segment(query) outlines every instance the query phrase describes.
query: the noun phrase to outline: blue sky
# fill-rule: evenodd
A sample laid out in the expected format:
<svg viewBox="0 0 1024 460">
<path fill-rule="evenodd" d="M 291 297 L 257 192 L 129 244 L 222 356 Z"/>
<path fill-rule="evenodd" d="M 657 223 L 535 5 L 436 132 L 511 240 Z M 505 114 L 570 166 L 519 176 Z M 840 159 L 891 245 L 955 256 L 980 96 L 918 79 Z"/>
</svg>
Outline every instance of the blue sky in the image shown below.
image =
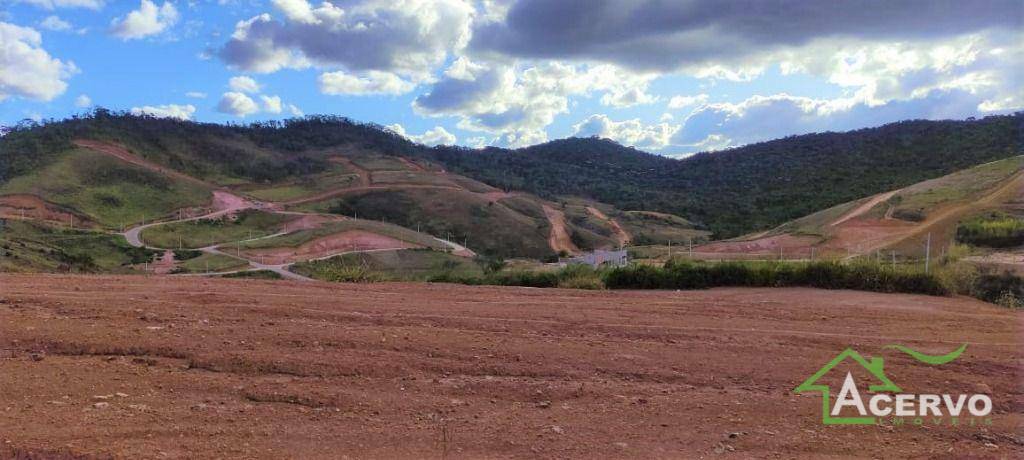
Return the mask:
<svg viewBox="0 0 1024 460">
<path fill-rule="evenodd" d="M 815 131 L 856 129 L 908 118 L 962 118 L 1017 111 L 1024 107 L 1022 9 L 1020 1 L 948 1 L 772 2 L 670 2 L 611 0 L 346 0 L 324 3 L 303 0 L 229 1 L 0 0 L 0 124 L 12 124 L 24 118 L 62 118 L 96 106 L 205 121 L 242 123 L 308 114 L 335 114 L 387 126 L 421 143 L 436 144 L 523 146 L 561 137 L 598 135 L 659 154 L 680 155 Z"/>
</svg>

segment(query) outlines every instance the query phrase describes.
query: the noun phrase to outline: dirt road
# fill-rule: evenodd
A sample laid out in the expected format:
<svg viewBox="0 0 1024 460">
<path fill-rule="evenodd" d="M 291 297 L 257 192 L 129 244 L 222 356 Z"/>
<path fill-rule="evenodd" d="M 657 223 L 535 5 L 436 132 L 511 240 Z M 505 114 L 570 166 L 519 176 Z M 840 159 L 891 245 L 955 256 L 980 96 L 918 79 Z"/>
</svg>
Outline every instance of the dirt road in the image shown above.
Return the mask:
<svg viewBox="0 0 1024 460">
<path fill-rule="evenodd" d="M 543 211 L 550 224 L 551 228 L 549 238 L 549 244 L 552 250 L 558 253 L 563 251 L 569 254 L 574 254 L 580 251 L 572 241 L 566 225 L 564 213 L 546 204 L 542 204 Z"/>
<path fill-rule="evenodd" d="M 630 458 L 1020 457 L 1024 452 L 1020 427 L 1024 418 L 1022 314 L 967 299 L 803 289 L 723 289 L 683 292 L 602 292 L 393 283 L 364 285 L 188 278 L 0 275 L 0 449 L 46 453 L 109 454 L 122 458 Z M 794 395 L 793 388 L 848 346 L 869 356 L 884 356 L 886 373 L 909 392 L 990 393 L 994 404 L 993 426 L 822 426 L 819 395 Z M 953 363 L 933 367 L 881 347 L 895 342 L 935 354 L 945 353 L 969 341 L 968 350 Z"/>
<path fill-rule="evenodd" d="M 607 223 L 611 226 L 617 242 L 620 247 L 625 246 L 630 241 L 631 237 L 621 226 L 616 220 L 612 219 L 595 207 L 591 206 L 587 206 L 586 208 L 589 213 L 595 217 Z"/>
</svg>

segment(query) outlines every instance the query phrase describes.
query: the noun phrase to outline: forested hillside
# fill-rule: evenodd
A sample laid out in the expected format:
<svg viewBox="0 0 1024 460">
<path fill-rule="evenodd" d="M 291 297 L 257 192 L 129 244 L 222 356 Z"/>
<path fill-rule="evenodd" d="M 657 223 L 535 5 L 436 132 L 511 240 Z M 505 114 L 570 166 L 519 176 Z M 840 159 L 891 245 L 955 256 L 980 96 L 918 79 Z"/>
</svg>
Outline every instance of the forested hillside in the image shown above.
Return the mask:
<svg viewBox="0 0 1024 460">
<path fill-rule="evenodd" d="M 847 201 L 901 187 L 979 164 L 1022 154 L 1022 113 L 1010 116 L 994 116 L 979 120 L 957 121 L 908 121 L 843 133 L 826 133 L 797 136 L 676 160 L 652 155 L 602 139 L 564 139 L 513 151 L 494 149 L 479 151 L 449 148 L 433 149 L 433 156 L 453 170 L 496 186 L 530 191 L 545 196 L 568 194 L 582 195 L 626 209 L 662 211 L 684 216 L 724 237 L 760 230 Z"/>
<path fill-rule="evenodd" d="M 843 133 L 826 133 L 797 136 L 676 160 L 643 152 L 608 140 L 571 138 L 515 150 L 492 148 L 480 150 L 444 146 L 429 148 L 411 142 L 379 126 L 354 122 L 342 117 L 317 116 L 248 125 L 221 125 L 134 116 L 100 109 L 88 116 L 48 123 L 18 125 L 0 140 L 0 183 L 43 166 L 71 146 L 72 138 L 108 139 L 132 147 L 154 161 L 218 183 L 275 181 L 313 173 L 325 169 L 324 151 L 337 148 L 432 160 L 453 171 L 503 189 L 529 191 L 547 198 L 572 195 L 595 199 L 625 210 L 651 210 L 681 215 L 724 238 L 762 229 L 841 203 L 942 175 L 982 163 L 1022 154 L 1022 114 L 963 121 L 908 121 Z"/>
</svg>

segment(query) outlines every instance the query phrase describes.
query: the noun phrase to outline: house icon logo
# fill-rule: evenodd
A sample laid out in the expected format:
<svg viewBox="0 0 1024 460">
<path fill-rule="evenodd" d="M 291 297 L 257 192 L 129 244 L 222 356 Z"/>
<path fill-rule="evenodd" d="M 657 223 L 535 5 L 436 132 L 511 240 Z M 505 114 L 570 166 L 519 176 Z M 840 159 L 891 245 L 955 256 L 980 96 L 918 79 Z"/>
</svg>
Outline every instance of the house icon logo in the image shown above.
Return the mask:
<svg viewBox="0 0 1024 460">
<path fill-rule="evenodd" d="M 885 374 L 884 359 L 880 357 L 866 358 L 851 348 L 847 348 L 793 390 L 795 393 L 820 392 L 822 400 L 822 422 L 826 425 L 868 425 L 881 423 L 883 417 L 911 418 L 916 425 L 922 425 L 926 417 L 951 417 L 950 424 L 956 425 L 965 408 L 973 417 L 986 417 L 991 413 L 992 403 L 988 395 L 975 394 L 970 396 L 961 394 L 956 397 L 946 394 L 907 394 Z M 873 394 L 866 403 L 861 397 L 852 373 L 848 372 L 833 406 L 832 399 L 832 388 L 822 382 L 823 377 L 831 372 L 839 365 L 847 360 L 865 369 L 873 382 L 866 388 Z M 927 365 L 940 365 L 953 361 L 967 349 L 966 343 L 946 355 L 927 355 L 901 345 L 889 345 L 883 348 L 898 350 Z M 857 412 L 857 416 L 841 416 L 841 410 L 851 408 Z"/>
</svg>

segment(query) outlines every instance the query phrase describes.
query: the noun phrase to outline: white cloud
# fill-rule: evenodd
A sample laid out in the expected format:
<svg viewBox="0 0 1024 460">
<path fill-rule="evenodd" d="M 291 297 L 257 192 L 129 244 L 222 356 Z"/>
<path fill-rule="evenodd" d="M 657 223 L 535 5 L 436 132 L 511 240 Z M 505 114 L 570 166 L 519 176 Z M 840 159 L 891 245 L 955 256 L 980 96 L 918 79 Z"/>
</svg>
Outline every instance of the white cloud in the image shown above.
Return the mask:
<svg viewBox="0 0 1024 460">
<path fill-rule="evenodd" d="M 15 2 L 27 3 L 49 10 L 60 8 L 84 8 L 96 10 L 100 9 L 105 4 L 104 0 L 15 0 Z"/>
<path fill-rule="evenodd" d="M 665 122 L 667 121 L 671 121 L 675 118 L 674 117 L 671 113 L 665 112 L 660 116 L 659 121 Z"/>
<path fill-rule="evenodd" d="M 190 98 L 199 99 L 204 99 L 208 96 L 205 92 L 191 91 L 185 93 L 185 96 Z"/>
<path fill-rule="evenodd" d="M 260 98 L 262 102 L 263 106 L 263 110 L 269 113 L 280 114 L 283 110 L 281 98 L 278 96 L 271 96 L 261 95 Z"/>
<path fill-rule="evenodd" d="M 285 68 L 302 68 L 314 65 L 323 68 L 343 69 L 349 74 L 362 76 L 367 71 L 389 72 L 409 81 L 418 82 L 429 80 L 433 71 L 452 53 L 463 49 L 471 36 L 470 25 L 476 12 L 471 3 L 463 0 L 410 0 L 394 1 L 376 0 L 361 2 L 324 2 L 315 7 L 305 0 L 276 0 L 272 4 L 284 16 L 279 20 L 266 13 L 238 22 L 230 41 L 219 50 L 220 57 L 233 67 L 254 72 L 272 72 Z"/>
<path fill-rule="evenodd" d="M 240 117 L 244 117 L 259 112 L 259 107 L 255 101 L 245 94 L 238 92 L 227 92 L 223 94 L 217 106 L 217 110 L 220 112 Z"/>
<path fill-rule="evenodd" d="M 709 95 L 703 93 L 692 96 L 673 96 L 668 103 L 668 109 L 680 109 L 692 106 L 702 105 L 708 101 Z"/>
<path fill-rule="evenodd" d="M 253 94 L 255 93 L 259 93 L 261 87 L 253 78 L 246 76 L 237 76 L 229 79 L 228 87 L 233 91 Z"/>
<path fill-rule="evenodd" d="M 444 77 L 432 86 L 429 92 L 416 98 L 412 106 L 418 114 L 433 116 L 455 115 L 460 117 L 459 129 L 487 132 L 499 135 L 496 144 L 517 147 L 547 141 L 546 127 L 551 124 L 556 116 L 569 111 L 569 97 L 576 95 L 586 95 L 596 92 L 605 93 L 604 104 L 626 106 L 645 101 L 650 96 L 640 96 L 653 76 L 637 74 L 609 65 L 576 65 L 550 61 L 527 64 L 485 63 L 471 62 L 468 58 L 460 57 L 444 73 Z"/>
<path fill-rule="evenodd" d="M 183 105 L 169 104 L 167 105 L 151 106 L 135 107 L 131 108 L 131 113 L 138 115 L 148 115 L 161 118 L 172 118 L 184 120 L 190 120 L 196 111 L 196 107 L 189 104 Z"/>
<path fill-rule="evenodd" d="M 406 132 L 403 126 L 399 124 L 393 124 L 386 127 L 394 132 L 415 142 L 430 146 L 443 145 L 452 145 L 456 143 L 457 139 L 455 135 L 449 132 L 443 126 L 436 126 L 420 135 L 412 135 Z"/>
<path fill-rule="evenodd" d="M 68 31 L 72 29 L 72 25 L 68 22 L 63 20 L 57 16 L 53 15 L 49 15 L 38 24 L 41 28 L 53 31 Z"/>
<path fill-rule="evenodd" d="M 286 104 L 285 106 L 287 109 L 290 115 L 294 117 L 300 117 L 305 116 L 303 112 L 300 108 L 295 105 L 291 104 Z"/>
<path fill-rule="evenodd" d="M 67 87 L 66 79 L 79 71 L 71 61 L 65 62 L 50 56 L 48 52 L 42 48 L 42 37 L 36 30 L 0 21 L 0 102 L 12 96 L 48 101 L 64 93 Z"/>
<path fill-rule="evenodd" d="M 141 0 L 139 9 L 129 12 L 125 17 L 114 19 L 111 23 L 111 33 L 123 40 L 139 39 L 162 33 L 176 23 L 179 17 L 178 12 L 172 3 L 165 2 L 159 7 L 150 0 Z"/>
<path fill-rule="evenodd" d="M 627 88 L 622 90 L 614 89 L 602 96 L 601 101 L 602 105 L 612 106 L 618 108 L 632 107 L 632 106 L 648 104 L 656 102 L 659 98 L 646 93 L 646 83 L 641 87 L 637 87 Z"/>
<path fill-rule="evenodd" d="M 663 123 L 648 125 L 643 124 L 639 119 L 634 119 L 617 122 L 612 120 L 604 114 L 594 114 L 574 126 L 574 135 L 583 137 L 596 136 L 611 139 L 628 146 L 653 149 L 661 149 L 669 145 L 673 136 L 680 129 L 680 125 L 671 125 L 667 123 Z"/>
<path fill-rule="evenodd" d="M 365 72 L 363 76 L 352 75 L 342 71 L 322 73 L 318 79 L 320 91 L 325 94 L 334 95 L 378 95 L 382 94 L 393 95 L 405 94 L 415 88 L 415 84 L 405 80 L 391 72 L 371 71 Z"/>
<path fill-rule="evenodd" d="M 80 94 L 75 100 L 75 106 L 81 108 L 86 108 L 92 106 L 92 101 L 89 96 L 85 94 Z"/>
</svg>

